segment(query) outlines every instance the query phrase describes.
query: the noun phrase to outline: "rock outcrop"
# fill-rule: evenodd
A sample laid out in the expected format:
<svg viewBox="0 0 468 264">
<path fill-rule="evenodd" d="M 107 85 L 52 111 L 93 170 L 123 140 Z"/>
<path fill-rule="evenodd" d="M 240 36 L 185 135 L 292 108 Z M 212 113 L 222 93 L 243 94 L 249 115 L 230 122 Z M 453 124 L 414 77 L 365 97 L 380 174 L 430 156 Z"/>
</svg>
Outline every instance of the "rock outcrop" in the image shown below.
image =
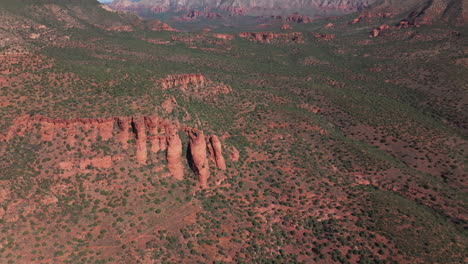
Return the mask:
<svg viewBox="0 0 468 264">
<path fill-rule="evenodd" d="M 210 175 L 206 149 L 207 148 L 205 136 L 204 136 L 203 132 L 195 129 L 188 129 L 187 131 L 189 138 L 189 152 L 190 150 L 189 161 L 191 166 L 198 178 L 200 186 L 204 188 L 207 186 L 207 182 Z"/>
<path fill-rule="evenodd" d="M 225 34 L 217 33 L 218 34 L 214 34 L 213 37 L 224 40 L 230 41 L 234 39 L 234 36 L 229 34 Z"/>
<path fill-rule="evenodd" d="M 147 126 L 149 135 L 148 137 L 151 143 L 151 150 L 153 153 L 157 153 L 160 149 L 159 139 L 158 134 L 159 134 L 158 127 L 159 119 L 158 117 L 154 115 L 155 116 L 150 116 L 144 117 L 145 125 Z"/>
<path fill-rule="evenodd" d="M 167 139 L 168 144 L 167 151 L 167 156 L 168 168 L 171 173 L 175 178 L 179 180 L 183 180 L 184 173 L 183 166 L 181 158 L 182 154 L 182 143 L 177 130 L 176 129 L 172 129 Z"/>
<path fill-rule="evenodd" d="M 222 83 L 217 83 L 207 79 L 203 75 L 199 74 L 179 74 L 175 75 L 169 75 L 165 78 L 159 81 L 160 84 L 163 90 L 177 88 L 181 90 L 185 93 L 190 93 L 196 96 L 203 97 L 215 95 L 220 94 L 229 94 L 232 90 L 232 88 Z"/>
<path fill-rule="evenodd" d="M 205 81 L 205 77 L 203 75 L 199 74 L 180 74 L 176 75 L 170 75 L 165 78 L 166 79 L 161 80 L 161 85 L 163 89 L 164 90 L 169 89 L 175 87 L 179 87 L 183 90 L 187 89 L 188 85 L 192 85 L 196 87 L 200 87 L 204 85 Z"/>
<path fill-rule="evenodd" d="M 291 25 L 286 23 L 282 24 L 282 25 L 280 29 L 283 30 L 292 30 L 293 29 Z"/>
<path fill-rule="evenodd" d="M 300 32 L 283 33 L 263 32 L 244 32 L 239 34 L 240 38 L 244 38 L 254 42 L 263 43 L 270 43 L 274 42 L 285 43 L 295 43 L 299 44 L 304 43 L 304 39 L 302 33 Z"/>
<path fill-rule="evenodd" d="M 222 147 L 221 143 L 219 139 L 216 135 L 212 135 L 209 139 L 209 143 L 211 152 L 213 156 L 215 163 L 218 168 L 222 170 L 226 170 L 226 165 L 225 160 L 222 154 Z"/>
<path fill-rule="evenodd" d="M 136 157 L 139 163 L 142 164 L 146 164 L 147 158 L 147 139 L 145 122 L 143 117 L 134 117 L 132 120 L 132 127 L 134 131 L 136 138 Z"/>
<path fill-rule="evenodd" d="M 119 133 L 118 137 L 123 149 L 127 149 L 128 147 L 129 133 L 130 125 L 130 121 L 128 117 L 118 117 L 116 120 L 117 125 L 119 129 Z"/>
<path fill-rule="evenodd" d="M 84 136 L 85 142 L 91 144 L 100 138 L 104 141 L 110 141 L 114 136 L 114 127 L 116 127 L 116 140 L 125 149 L 129 148 L 128 142 L 133 132 L 136 142 L 136 158 L 138 163 L 144 165 L 148 161 L 147 138 L 151 142 L 151 152 L 165 151 L 169 170 L 175 179 L 182 180 L 184 177 L 184 165 L 182 159 L 183 143 L 179 135 L 179 131 L 185 131 L 189 138 L 188 144 L 189 148 L 188 159 L 189 164 L 197 176 L 201 187 L 206 187 L 210 174 L 206 148 L 209 148 L 211 155 L 216 166 L 222 170 L 226 170 L 226 164 L 222 152 L 222 146 L 219 138 L 215 135 L 205 137 L 203 131 L 198 130 L 165 120 L 155 115 L 149 116 L 98 118 L 53 119 L 41 116 L 23 116 L 14 121 L 4 136 L 0 134 L 0 141 L 7 142 L 17 136 L 23 136 L 38 129 L 42 140 L 55 142 L 61 139 L 55 135 L 66 134 L 65 142 L 71 146 L 75 146 L 78 140 Z M 80 160 L 78 167 L 83 170 L 90 166 L 94 168 L 108 169 L 113 166 L 113 158 L 108 156 Z M 68 170 L 76 166 L 69 162 L 65 161 L 59 164 L 62 170 Z M 233 159 L 231 154 L 231 160 L 238 160 L 238 151 Z"/>
<path fill-rule="evenodd" d="M 389 29 L 389 26 L 385 24 L 382 25 L 377 28 L 373 29 L 373 31 L 372 31 L 370 36 L 375 38 L 376 37 L 380 36 L 383 31 Z"/>
<path fill-rule="evenodd" d="M 301 24 L 305 24 L 313 22 L 313 21 L 310 17 L 302 15 L 295 13 L 296 14 L 289 15 L 286 19 L 286 21 L 291 22 L 293 22 Z"/>
<path fill-rule="evenodd" d="M 163 31 L 170 32 L 175 32 L 179 31 L 173 28 L 169 25 L 158 20 L 149 20 L 146 24 L 147 28 L 153 31 L 157 31 L 159 32 Z"/>
</svg>

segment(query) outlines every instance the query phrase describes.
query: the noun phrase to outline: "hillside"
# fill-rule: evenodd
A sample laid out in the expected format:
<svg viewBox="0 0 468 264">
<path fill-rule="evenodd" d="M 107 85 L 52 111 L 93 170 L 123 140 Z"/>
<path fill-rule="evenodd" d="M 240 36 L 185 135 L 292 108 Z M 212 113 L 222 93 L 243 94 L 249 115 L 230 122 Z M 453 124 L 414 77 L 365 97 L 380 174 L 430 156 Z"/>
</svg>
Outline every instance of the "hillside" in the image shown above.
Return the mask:
<svg viewBox="0 0 468 264">
<path fill-rule="evenodd" d="M 117 11 L 91 0 L 4 0 L 0 2 L 0 233 L 0 263 L 397 263 L 465 263 L 468 242 L 467 171 L 468 108 L 467 99 L 468 67 L 466 13 L 465 1 L 378 1 L 355 13 L 318 19 L 299 14 L 223 17 L 214 19 L 206 16 L 181 21 L 188 11 L 161 14 L 164 21 L 143 19 L 132 13 Z M 222 0 L 219 5 L 235 2 Z"/>
</svg>

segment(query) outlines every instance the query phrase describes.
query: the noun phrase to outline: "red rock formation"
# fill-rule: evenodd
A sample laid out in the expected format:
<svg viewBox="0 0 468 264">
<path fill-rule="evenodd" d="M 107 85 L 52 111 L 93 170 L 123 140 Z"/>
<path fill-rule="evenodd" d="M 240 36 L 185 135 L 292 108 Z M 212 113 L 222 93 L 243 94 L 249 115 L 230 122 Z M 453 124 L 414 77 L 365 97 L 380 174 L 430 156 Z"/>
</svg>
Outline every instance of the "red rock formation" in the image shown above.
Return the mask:
<svg viewBox="0 0 468 264">
<path fill-rule="evenodd" d="M 218 83 L 210 81 L 200 74 L 181 74 L 177 75 L 170 75 L 163 79 L 158 81 L 164 90 L 177 87 L 181 89 L 185 93 L 189 93 L 198 97 L 204 97 L 211 96 L 219 94 L 228 94 L 232 91 L 231 87 L 222 83 Z"/>
<path fill-rule="evenodd" d="M 133 32 L 134 30 L 132 26 L 128 25 L 119 25 L 121 26 L 116 26 L 104 28 L 107 31 L 124 32 Z"/>
<path fill-rule="evenodd" d="M 362 17 L 361 16 L 356 18 L 352 21 L 351 22 L 350 24 L 355 24 L 361 21 Z"/>
<path fill-rule="evenodd" d="M 161 151 L 162 151 L 166 150 L 167 146 L 167 140 L 165 136 L 160 136 L 158 137 L 159 141 L 159 147 Z"/>
<path fill-rule="evenodd" d="M 207 182 L 210 175 L 207 157 L 206 150 L 206 142 L 205 137 L 202 131 L 191 129 L 187 130 L 189 138 L 189 146 L 191 157 L 190 161 L 193 169 L 198 178 L 200 184 L 203 188 L 207 186 Z"/>
<path fill-rule="evenodd" d="M 29 129 L 30 123 L 30 116 L 26 115 L 15 120 L 7 131 L 6 136 L 0 135 L 0 141 L 4 142 L 8 141 L 14 137 L 17 136 L 24 136 L 28 129 Z"/>
<path fill-rule="evenodd" d="M 99 122 L 97 123 L 98 125 L 99 132 L 102 139 L 102 140 L 106 141 L 112 138 L 113 134 L 113 132 L 114 120 L 110 119 L 112 120 L 103 120 L 103 122 Z"/>
<path fill-rule="evenodd" d="M 161 85 L 164 90 L 175 87 L 179 87 L 183 90 L 187 89 L 188 85 L 190 84 L 198 87 L 199 86 L 203 86 L 205 82 L 205 79 L 203 75 L 199 74 L 181 74 L 177 75 L 170 75 L 165 78 L 166 79 L 161 80 Z"/>
<path fill-rule="evenodd" d="M 235 162 L 239 161 L 240 156 L 239 152 L 236 147 L 231 147 L 231 150 L 229 154 L 229 157 L 231 161 Z"/>
<path fill-rule="evenodd" d="M 127 117 L 119 117 L 115 120 L 117 121 L 117 125 L 119 129 L 119 133 L 118 137 L 123 149 L 127 149 L 128 148 L 129 132 L 128 132 L 130 128 L 130 119 Z"/>
<path fill-rule="evenodd" d="M 214 161 L 215 159 L 216 166 L 222 170 L 226 170 L 226 166 L 224 158 L 222 154 L 222 148 L 221 143 L 216 135 L 212 135 L 209 140 L 213 151 Z"/>
<path fill-rule="evenodd" d="M 153 153 L 157 153 L 160 149 L 160 147 L 158 135 L 158 128 L 159 118 L 155 115 L 151 116 L 148 116 L 144 118 L 145 124 L 148 129 L 150 142 L 151 142 L 151 150 Z"/>
<path fill-rule="evenodd" d="M 182 42 L 190 44 L 197 41 L 202 40 L 204 37 L 201 35 L 193 35 L 189 36 L 171 36 L 171 40 L 177 42 Z"/>
<path fill-rule="evenodd" d="M 288 16 L 286 20 L 292 22 L 304 24 L 311 23 L 313 20 L 310 18 L 306 16 L 300 15 L 296 13 L 289 16 Z"/>
<path fill-rule="evenodd" d="M 156 116 L 138 117 L 120 117 L 91 119 L 87 118 L 65 120 L 61 119 L 52 119 L 40 116 L 25 116 L 16 120 L 1 139 L 5 141 L 15 136 L 21 136 L 33 129 L 37 123 L 40 127 L 41 139 L 49 141 L 53 140 L 56 129 L 65 129 L 67 137 L 67 143 L 74 145 L 76 141 L 75 137 L 78 133 L 78 128 L 83 128 L 87 135 L 86 142 L 90 135 L 94 138 L 99 130 L 103 139 L 109 139 L 113 133 L 114 121 L 118 128 L 117 136 L 123 148 L 128 148 L 129 130 L 131 124 L 136 138 L 136 159 L 141 164 L 146 164 L 147 158 L 147 148 L 146 143 L 147 139 L 146 130 L 149 131 L 153 152 L 167 149 L 166 155 L 170 172 L 177 179 L 183 179 L 183 165 L 181 160 L 182 152 L 182 143 L 178 133 L 182 127 L 177 123 L 171 123 Z M 208 145 L 214 162 L 218 168 L 225 170 L 226 166 L 222 151 L 221 142 L 217 136 L 205 137 L 203 132 L 195 129 L 183 127 L 189 137 L 189 158 L 190 164 L 197 176 L 201 186 L 206 187 L 210 175 L 206 149 Z M 73 162 L 60 162 L 59 168 L 66 171 L 76 168 L 84 169 L 88 166 L 99 168 L 111 168 L 113 164 L 113 158 L 106 156 L 81 161 L 75 166 Z M 230 156 L 232 160 L 238 160 L 239 152 L 235 150 Z"/>
<path fill-rule="evenodd" d="M 162 108 L 168 113 L 172 113 L 173 109 L 177 106 L 177 102 L 175 98 L 173 96 L 171 97 L 166 99 L 162 104 Z"/>
<path fill-rule="evenodd" d="M 172 129 L 167 139 L 168 145 L 166 154 L 168 166 L 168 168 L 172 175 L 178 180 L 183 180 L 184 173 L 183 170 L 183 165 L 181 160 L 182 152 L 182 143 L 178 134 L 178 130 Z"/>
<path fill-rule="evenodd" d="M 212 35 L 216 38 L 230 41 L 234 39 L 234 36 L 229 34 L 221 34 L 220 33 Z"/>
<path fill-rule="evenodd" d="M 272 39 L 278 42 L 286 43 L 290 42 L 299 43 L 304 43 L 304 41 L 303 36 L 301 32 L 281 33 L 263 32 L 262 32 L 243 32 L 238 35 L 242 38 L 250 39 L 248 40 L 261 43 L 271 43 Z"/>
<path fill-rule="evenodd" d="M 323 29 L 328 29 L 334 27 L 334 24 L 333 23 L 329 23 L 323 27 L 325 28 Z"/>
<path fill-rule="evenodd" d="M 286 23 L 284 23 L 281 27 L 280 29 L 283 30 L 292 30 L 293 29 L 292 26 Z"/>
<path fill-rule="evenodd" d="M 146 141 L 147 139 L 145 126 L 144 119 L 141 117 L 135 117 L 133 118 L 132 119 L 132 123 L 136 139 L 136 155 L 137 161 L 141 164 L 146 164 L 147 158 L 147 150 Z"/>
<path fill-rule="evenodd" d="M 42 122 L 44 123 L 41 123 L 41 136 L 42 140 L 47 141 L 52 141 L 53 138 L 55 133 L 54 127 L 53 123 L 46 122 Z"/>
<path fill-rule="evenodd" d="M 173 32 L 177 32 L 179 31 L 173 28 L 169 25 L 158 20 L 151 20 L 145 23 L 150 30 L 160 32 L 162 31 Z"/>
<path fill-rule="evenodd" d="M 385 24 L 382 25 L 377 28 L 373 29 L 373 31 L 371 33 L 371 37 L 376 37 L 380 36 L 383 31 L 389 28 L 389 26 Z"/>
</svg>

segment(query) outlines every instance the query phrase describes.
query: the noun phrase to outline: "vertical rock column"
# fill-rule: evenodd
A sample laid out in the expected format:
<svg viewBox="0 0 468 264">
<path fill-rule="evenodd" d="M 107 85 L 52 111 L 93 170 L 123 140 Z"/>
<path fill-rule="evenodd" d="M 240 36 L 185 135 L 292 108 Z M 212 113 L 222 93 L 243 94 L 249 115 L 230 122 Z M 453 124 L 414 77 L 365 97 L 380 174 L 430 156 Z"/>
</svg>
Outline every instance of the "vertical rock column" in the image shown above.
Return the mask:
<svg viewBox="0 0 468 264">
<path fill-rule="evenodd" d="M 128 117 L 118 117 L 117 120 L 117 125 L 119 129 L 119 133 L 118 137 L 123 149 L 127 149 L 128 147 L 129 133 L 128 133 L 130 126 L 130 121 Z"/>
<path fill-rule="evenodd" d="M 136 138 L 136 155 L 137 161 L 141 164 L 146 164 L 147 158 L 147 150 L 146 141 L 147 139 L 145 126 L 144 119 L 141 117 L 134 117 L 132 120 L 134 131 Z"/>
<path fill-rule="evenodd" d="M 206 150 L 206 142 L 205 137 L 202 131 L 198 131 L 193 129 L 187 132 L 189 137 L 189 145 L 191 157 L 191 161 L 192 168 L 197 176 L 201 187 L 205 188 L 207 186 L 207 182 L 210 175 L 207 157 Z"/>
<path fill-rule="evenodd" d="M 214 159 L 217 167 L 222 170 L 226 170 L 226 167 L 225 160 L 222 154 L 222 147 L 221 143 L 216 135 L 212 135 L 209 140 L 212 148 L 213 152 Z"/>
<path fill-rule="evenodd" d="M 183 170 L 183 165 L 181 160 L 182 152 L 182 143 L 177 130 L 176 129 L 172 129 L 167 139 L 168 144 L 167 149 L 167 158 L 168 168 L 172 175 L 178 180 L 183 180 L 184 173 Z"/>
<path fill-rule="evenodd" d="M 159 119 L 158 117 L 154 115 L 155 116 L 149 116 L 144 118 L 145 124 L 148 129 L 149 133 L 149 139 L 151 143 L 151 150 L 153 153 L 157 153 L 160 149 L 160 144 L 158 136 L 158 125 Z"/>
</svg>

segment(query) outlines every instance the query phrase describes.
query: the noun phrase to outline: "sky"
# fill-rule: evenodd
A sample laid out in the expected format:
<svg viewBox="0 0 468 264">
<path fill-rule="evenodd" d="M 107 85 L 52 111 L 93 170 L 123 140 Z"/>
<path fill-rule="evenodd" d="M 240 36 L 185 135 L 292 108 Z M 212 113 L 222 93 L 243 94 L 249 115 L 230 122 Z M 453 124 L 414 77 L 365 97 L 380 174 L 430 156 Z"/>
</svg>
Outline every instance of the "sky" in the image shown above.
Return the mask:
<svg viewBox="0 0 468 264">
<path fill-rule="evenodd" d="M 98 0 L 99 2 L 104 3 L 109 3 L 113 1 L 114 0 Z"/>
</svg>

